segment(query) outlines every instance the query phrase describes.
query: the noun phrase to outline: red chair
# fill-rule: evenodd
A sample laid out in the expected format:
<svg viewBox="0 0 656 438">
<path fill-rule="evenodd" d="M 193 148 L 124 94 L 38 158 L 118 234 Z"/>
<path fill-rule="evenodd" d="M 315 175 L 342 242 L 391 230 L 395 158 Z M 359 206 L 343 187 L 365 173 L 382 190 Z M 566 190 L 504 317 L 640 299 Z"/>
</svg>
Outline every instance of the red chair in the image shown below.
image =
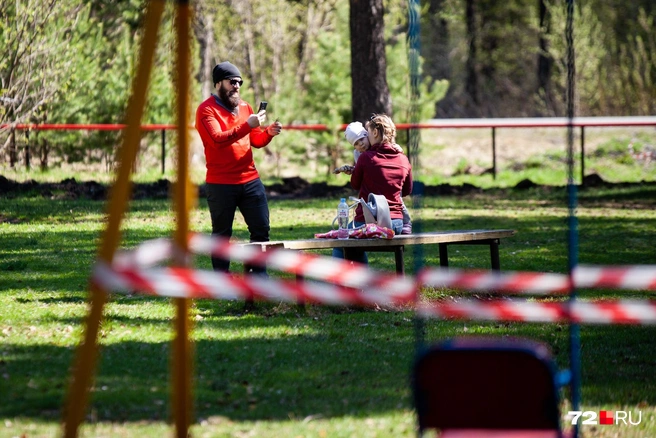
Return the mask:
<svg viewBox="0 0 656 438">
<path fill-rule="evenodd" d="M 442 437 L 546 437 L 554 438 L 563 436 L 560 425 L 558 386 L 558 374 L 549 350 L 544 344 L 524 339 L 464 338 L 453 339 L 431 347 L 420 353 L 414 366 L 412 375 L 415 406 L 417 411 L 420 437 L 426 429 L 439 429 Z"/>
</svg>

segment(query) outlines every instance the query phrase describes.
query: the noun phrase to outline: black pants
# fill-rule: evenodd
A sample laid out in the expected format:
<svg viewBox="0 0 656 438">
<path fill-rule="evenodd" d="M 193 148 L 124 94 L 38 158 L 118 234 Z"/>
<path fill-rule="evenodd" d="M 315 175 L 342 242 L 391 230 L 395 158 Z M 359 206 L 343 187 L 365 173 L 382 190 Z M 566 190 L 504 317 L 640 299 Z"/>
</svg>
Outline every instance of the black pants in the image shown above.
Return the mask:
<svg viewBox="0 0 656 438">
<path fill-rule="evenodd" d="M 212 234 L 228 238 L 232 237 L 232 230 L 235 213 L 238 207 L 243 216 L 249 230 L 251 242 L 264 242 L 269 241 L 269 233 L 270 229 L 268 204 L 264 187 L 259 178 L 244 184 L 214 184 L 208 183 L 206 187 L 208 204 L 212 223 Z M 212 265 L 214 270 L 228 272 L 230 261 L 225 259 L 212 257 Z M 246 266 L 246 272 L 262 273 L 267 270 L 262 267 Z"/>
</svg>

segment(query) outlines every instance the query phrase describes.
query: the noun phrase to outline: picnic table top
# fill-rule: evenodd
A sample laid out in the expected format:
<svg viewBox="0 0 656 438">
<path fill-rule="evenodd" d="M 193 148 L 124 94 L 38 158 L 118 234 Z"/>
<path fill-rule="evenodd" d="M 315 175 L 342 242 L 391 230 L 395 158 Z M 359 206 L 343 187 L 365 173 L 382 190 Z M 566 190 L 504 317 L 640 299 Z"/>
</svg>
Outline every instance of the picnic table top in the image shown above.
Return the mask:
<svg viewBox="0 0 656 438">
<path fill-rule="evenodd" d="M 320 238 L 275 241 L 252 243 L 265 247 L 281 247 L 287 249 L 303 250 L 314 249 L 347 248 L 396 247 L 408 245 L 450 243 L 462 243 L 504 238 L 513 236 L 517 231 L 509 229 L 501 229 L 499 230 L 469 230 L 437 231 L 404 235 L 397 235 L 390 239 L 349 239 L 345 240 Z"/>
</svg>

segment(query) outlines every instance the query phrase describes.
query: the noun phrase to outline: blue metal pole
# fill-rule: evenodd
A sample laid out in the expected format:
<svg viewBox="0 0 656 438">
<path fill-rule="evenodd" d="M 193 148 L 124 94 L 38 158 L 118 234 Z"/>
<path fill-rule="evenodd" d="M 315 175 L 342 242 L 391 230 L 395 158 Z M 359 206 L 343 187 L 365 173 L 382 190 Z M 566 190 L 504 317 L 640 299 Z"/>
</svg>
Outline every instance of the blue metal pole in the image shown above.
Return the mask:
<svg viewBox="0 0 656 438">
<path fill-rule="evenodd" d="M 409 123 L 413 125 L 419 122 L 418 107 L 420 76 L 419 65 L 420 43 L 420 0 L 409 0 L 408 5 L 408 56 L 410 79 L 410 89 L 411 93 L 409 117 Z M 424 192 L 424 185 L 419 180 L 419 129 L 411 126 L 408 132 L 408 151 L 413 173 L 413 231 L 418 233 L 422 231 L 421 216 L 422 199 Z M 416 350 L 418 354 L 424 347 L 424 323 L 421 317 L 415 315 L 415 330 Z M 424 262 L 422 245 L 413 245 L 414 269 L 416 275 L 423 267 Z M 420 289 L 416 292 L 419 296 Z"/>
<path fill-rule="evenodd" d="M 567 0 L 567 13 L 566 30 L 567 52 L 567 114 L 568 122 L 567 133 L 568 181 L 567 185 L 568 203 L 568 265 L 570 280 L 570 294 L 569 298 L 570 306 L 576 299 L 576 289 L 572 280 L 573 272 L 578 262 L 578 223 L 576 215 L 577 199 L 577 187 L 574 182 L 574 126 L 573 122 L 574 116 L 575 58 L 573 39 L 573 24 L 574 0 Z M 572 410 L 580 410 L 581 389 L 580 326 L 574 323 L 570 323 L 569 337 L 570 341 L 570 362 L 571 380 L 570 385 Z M 575 424 L 572 436 L 579 437 L 579 425 Z"/>
</svg>

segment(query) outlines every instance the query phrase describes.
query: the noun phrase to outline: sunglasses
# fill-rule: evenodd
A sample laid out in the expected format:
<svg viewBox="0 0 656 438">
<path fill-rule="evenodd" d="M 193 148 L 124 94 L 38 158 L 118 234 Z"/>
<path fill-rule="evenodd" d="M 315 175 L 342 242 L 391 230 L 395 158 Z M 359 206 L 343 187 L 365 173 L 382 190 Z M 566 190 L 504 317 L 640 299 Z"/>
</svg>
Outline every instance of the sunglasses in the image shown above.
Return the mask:
<svg viewBox="0 0 656 438">
<path fill-rule="evenodd" d="M 229 79 L 230 84 L 234 87 L 235 86 L 237 85 L 242 86 L 243 84 L 243 80 L 237 79 Z"/>
</svg>

